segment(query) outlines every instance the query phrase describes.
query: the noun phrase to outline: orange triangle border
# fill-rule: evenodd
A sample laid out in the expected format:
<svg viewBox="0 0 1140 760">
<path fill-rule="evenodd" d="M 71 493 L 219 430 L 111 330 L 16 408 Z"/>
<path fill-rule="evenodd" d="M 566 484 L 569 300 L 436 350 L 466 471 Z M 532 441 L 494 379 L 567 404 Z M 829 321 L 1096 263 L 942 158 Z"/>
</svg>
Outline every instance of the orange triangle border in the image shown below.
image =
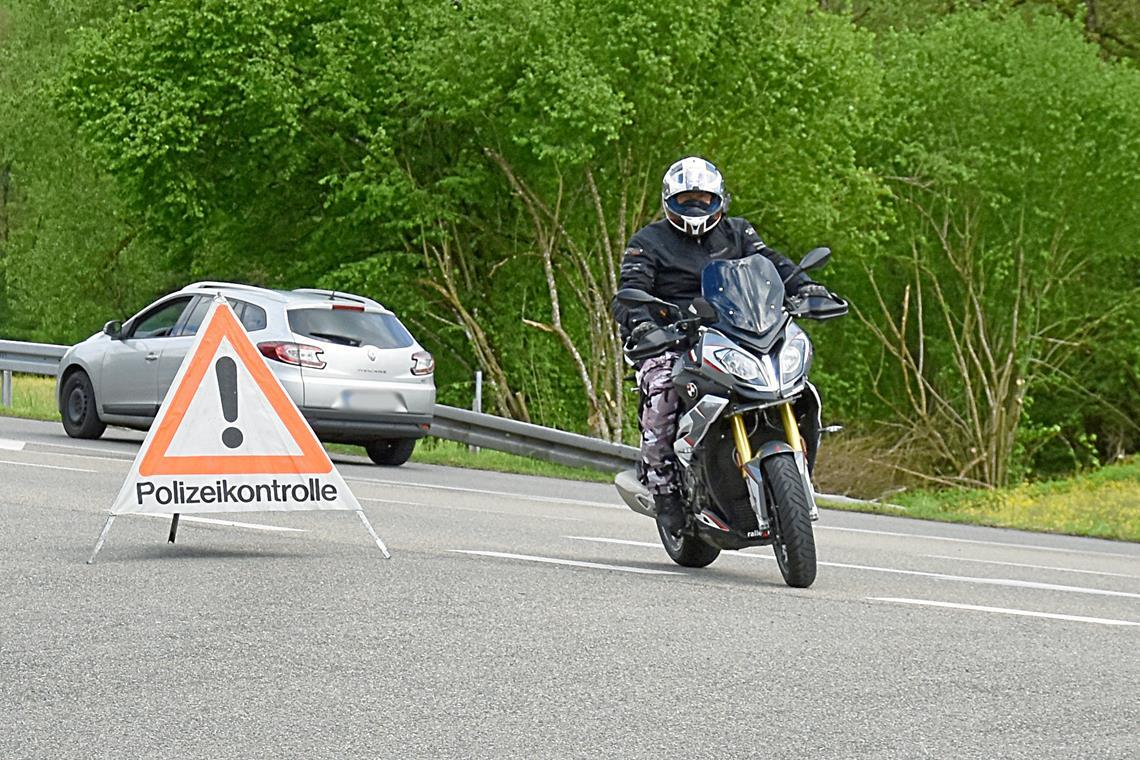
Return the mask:
<svg viewBox="0 0 1140 760">
<path fill-rule="evenodd" d="M 325 474 L 333 470 L 331 460 L 246 333 L 227 302 L 217 305 L 194 354 L 188 360 L 188 367 L 163 414 L 156 423 L 158 427 L 138 467 L 139 475 L 145 477 L 167 475 L 200 476 L 253 474 Z M 227 340 L 301 450 L 301 455 L 252 455 L 168 456 L 167 451 L 223 340 Z"/>
</svg>

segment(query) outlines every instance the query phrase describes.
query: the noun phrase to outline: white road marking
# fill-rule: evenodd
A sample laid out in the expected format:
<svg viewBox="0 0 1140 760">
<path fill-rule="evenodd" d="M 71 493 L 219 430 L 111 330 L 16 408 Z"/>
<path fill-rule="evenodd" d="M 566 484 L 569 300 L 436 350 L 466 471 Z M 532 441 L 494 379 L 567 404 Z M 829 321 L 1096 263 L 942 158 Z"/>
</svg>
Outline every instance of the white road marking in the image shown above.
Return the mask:
<svg viewBox="0 0 1140 760">
<path fill-rule="evenodd" d="M 1118 626 L 1140 626 L 1140 622 L 1052 613 L 1047 613 L 1016 609 L 952 603 L 927 600 L 885 597 L 868 597 L 869 600 L 904 604 L 987 612 L 1021 616 L 1090 623 Z"/>
<path fill-rule="evenodd" d="M 938 579 L 988 585 L 1036 589 L 1132 598 L 1140 598 L 1140 594 L 1108 590 L 1011 579 L 962 576 L 938 573 L 842 563 L 819 562 L 818 565 L 831 567 L 927 577 Z M 760 556 L 745 554 L 741 556 Z"/>
<path fill-rule="evenodd" d="M 1140 598 L 1140 594 L 1127 592 L 1008 579 L 962 576 L 930 572 L 844 563 L 818 561 L 819 566 L 862 570 L 885 573 L 935 578 L 936 579 L 989 585 L 1015 587 L 1132 598 Z M 564 536 L 569 539 L 607 543 L 616 543 L 657 548 L 660 544 L 598 537 Z M 727 552 L 725 556 L 734 556 L 770 560 L 774 561 L 775 557 L 746 552 Z"/>
<path fill-rule="evenodd" d="M 82 445 L 64 444 L 41 441 L 35 441 L 31 444 L 38 446 L 71 449 L 89 452 L 100 452 L 110 454 L 116 454 L 120 457 L 124 457 L 130 460 L 134 458 L 130 452 L 120 451 L 119 450 L 90 445 L 86 446 Z M 137 442 L 129 442 L 132 443 L 141 444 L 141 441 Z M 118 457 L 108 457 L 112 459 Z"/>
<path fill-rule="evenodd" d="M 925 539 L 952 542 L 1035 550 L 1084 554 L 1098 556 L 1122 557 L 1132 559 L 1138 559 L 1135 554 L 1114 553 L 1095 551 L 1044 546 L 1039 545 L 954 538 L 933 535 L 838 527 L 817 525 L 813 526 L 815 530 L 850 532 L 901 537 L 915 539 Z"/>
<path fill-rule="evenodd" d="M 660 542 L 648 542 L 629 540 L 600 537 L 566 536 L 564 538 L 575 540 L 636 546 L 655 548 L 663 548 Z"/>
<path fill-rule="evenodd" d="M 411 482 L 357 478 L 345 478 L 346 481 L 388 486 L 401 486 L 411 488 L 479 494 L 528 501 L 579 506 L 586 506 L 622 510 L 628 509 L 618 504 L 580 500 L 529 495 L 515 492 L 506 492 Z"/>
<path fill-rule="evenodd" d="M 583 519 L 563 516 L 532 514 L 449 505 L 426 502 L 415 502 L 369 497 L 357 497 L 360 502 L 374 502 L 382 504 L 393 504 L 454 510 L 521 518 L 533 518 L 564 521 L 583 522 Z"/>
<path fill-rule="evenodd" d="M 288 532 L 309 532 L 304 529 L 241 522 L 199 517 L 184 514 L 180 516 L 180 521 L 184 521 L 243 528 L 258 530 Z M 154 518 L 171 519 L 173 515 L 157 513 L 128 513 L 130 514 Z"/>
<path fill-rule="evenodd" d="M 19 451 L 23 450 L 26 444 L 24 441 L 10 439 L 0 438 L 0 450 Z"/>
<path fill-rule="evenodd" d="M 1087 570 L 1031 564 L 978 559 L 945 555 L 923 555 L 924 557 L 997 565 L 1075 573 L 1126 578 L 1140 578 L 1138 575 Z"/>
<path fill-rule="evenodd" d="M 661 575 L 681 575 L 677 572 L 589 562 L 499 552 L 466 550 L 453 550 L 448 551 L 462 554 L 521 560 L 543 563 L 563 565 L 596 569 L 602 569 L 640 574 Z"/>
<path fill-rule="evenodd" d="M 7 460 L 0 460 L 0 464 L 7 464 L 19 466 L 32 467 L 88 473 L 95 473 L 96 471 L 87 469 L 59 466 Z"/>
</svg>

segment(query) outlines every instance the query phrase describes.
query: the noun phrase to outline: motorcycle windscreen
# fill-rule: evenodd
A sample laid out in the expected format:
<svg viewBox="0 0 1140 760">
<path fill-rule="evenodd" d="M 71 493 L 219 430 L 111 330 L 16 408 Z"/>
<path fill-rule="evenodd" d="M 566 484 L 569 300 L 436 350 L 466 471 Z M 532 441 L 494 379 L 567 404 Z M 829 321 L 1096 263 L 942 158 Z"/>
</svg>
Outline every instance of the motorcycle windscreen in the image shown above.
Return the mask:
<svg viewBox="0 0 1140 760">
<path fill-rule="evenodd" d="M 710 262 L 702 270 L 702 296 L 712 305 L 721 321 L 735 330 L 748 334 L 759 335 L 766 333 L 781 322 L 785 290 L 780 276 L 774 264 L 763 255 L 753 255 L 742 259 Z"/>
</svg>

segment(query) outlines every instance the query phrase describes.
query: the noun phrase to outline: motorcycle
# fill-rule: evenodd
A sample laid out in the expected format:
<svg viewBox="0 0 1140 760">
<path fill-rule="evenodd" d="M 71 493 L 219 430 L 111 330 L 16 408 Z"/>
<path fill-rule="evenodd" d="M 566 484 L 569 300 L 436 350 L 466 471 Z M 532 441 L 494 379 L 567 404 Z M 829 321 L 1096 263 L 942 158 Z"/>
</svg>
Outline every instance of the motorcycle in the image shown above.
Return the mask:
<svg viewBox="0 0 1140 760">
<path fill-rule="evenodd" d="M 630 364 L 671 351 L 680 353 L 671 372 L 681 405 L 674 449 L 679 468 L 687 524 L 678 536 L 658 530 L 664 548 L 673 561 L 685 567 L 705 567 L 723 551 L 772 544 L 781 574 L 788 586 L 806 588 L 816 580 L 816 552 L 812 524 L 819 516 L 810 477 L 821 430 L 819 396 L 807 379 L 813 356 L 812 342 L 794 319 L 826 320 L 846 315 L 848 303 L 832 293 L 799 298 L 788 295 L 775 265 L 761 254 L 741 259 L 709 262 L 702 271 L 702 296 L 694 300 L 687 313 L 639 289 L 621 289 L 615 297 L 630 304 L 650 304 L 666 318 L 624 350 Z M 653 498 L 635 469 L 617 474 L 614 484 L 628 507 L 641 514 L 656 517 Z M 831 250 L 819 247 L 807 253 L 798 266 L 802 272 L 825 265 Z"/>
</svg>

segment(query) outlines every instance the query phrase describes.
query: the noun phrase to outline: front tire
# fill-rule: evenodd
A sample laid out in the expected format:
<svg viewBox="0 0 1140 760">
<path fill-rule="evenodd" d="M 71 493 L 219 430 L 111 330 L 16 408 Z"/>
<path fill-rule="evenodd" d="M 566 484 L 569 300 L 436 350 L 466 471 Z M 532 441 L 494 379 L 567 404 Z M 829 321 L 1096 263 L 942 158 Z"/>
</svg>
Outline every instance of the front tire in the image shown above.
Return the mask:
<svg viewBox="0 0 1140 760">
<path fill-rule="evenodd" d="M 719 556 L 721 550 L 706 543 L 696 536 L 683 533 L 679 536 L 675 537 L 667 533 L 658 524 L 658 533 L 666 552 L 675 563 L 684 567 L 697 568 L 708 566 Z"/>
<path fill-rule="evenodd" d="M 81 370 L 70 375 L 64 383 L 61 395 L 61 414 L 63 427 L 70 437 L 82 439 L 98 439 L 106 429 L 106 424 L 102 422 L 97 413 L 95 394 L 88 375 Z"/>
<path fill-rule="evenodd" d="M 406 439 L 382 439 L 370 442 L 364 447 L 369 457 L 375 464 L 383 466 L 398 466 L 404 464 L 410 457 L 415 447 L 416 439 L 410 438 Z"/>
<path fill-rule="evenodd" d="M 804 490 L 804 482 L 791 454 L 780 454 L 764 460 L 762 466 L 765 480 L 775 508 L 777 539 L 773 546 L 779 568 L 788 586 L 807 589 L 815 581 L 817 571 L 816 552 L 810 514 L 809 500 Z"/>
</svg>

